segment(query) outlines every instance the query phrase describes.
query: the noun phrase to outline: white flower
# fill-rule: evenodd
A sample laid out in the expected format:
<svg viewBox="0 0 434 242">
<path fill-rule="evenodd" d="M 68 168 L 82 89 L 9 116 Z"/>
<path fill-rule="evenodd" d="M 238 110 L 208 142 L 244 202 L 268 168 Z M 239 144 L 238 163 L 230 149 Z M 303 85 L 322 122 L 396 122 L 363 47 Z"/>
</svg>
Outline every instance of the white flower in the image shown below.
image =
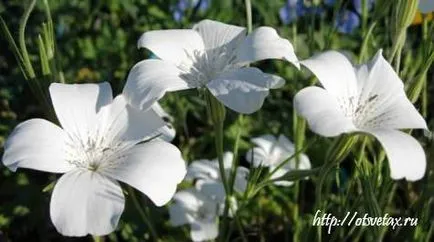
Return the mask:
<svg viewBox="0 0 434 242">
<path fill-rule="evenodd" d="M 312 71 L 318 78 L 324 89 L 319 87 L 306 87 L 295 96 L 294 101 L 296 109 L 300 114 L 306 118 L 310 127 L 315 133 L 328 137 L 336 136 L 344 133 L 361 132 L 373 135 L 379 140 L 386 152 L 388 158 L 392 179 L 398 179 L 405 178 L 412 181 L 420 179 L 425 175 L 426 161 L 424 151 L 416 139 L 397 129 L 413 129 L 418 128 L 427 129 L 426 123 L 423 118 L 418 112 L 406 96 L 403 83 L 388 62 L 384 59 L 380 50 L 370 62 L 355 68 L 344 55 L 335 51 L 329 51 L 315 56 L 302 62 L 302 64 Z"/>
<path fill-rule="evenodd" d="M 432 0 L 419 0 L 419 5 L 418 7 L 421 13 L 426 14 L 434 11 L 434 1 Z"/>
<path fill-rule="evenodd" d="M 111 233 L 116 227 L 124 207 L 124 196 L 120 185 L 117 180 L 127 183 L 147 195 L 159 207 L 168 202 L 174 194 L 178 183 L 182 181 L 186 173 L 185 164 L 178 149 L 171 144 L 160 140 L 144 141 L 156 136 L 159 129 L 165 125 L 164 121 L 151 109 L 145 112 L 140 111 L 129 106 L 122 95 L 118 96 L 113 100 L 109 83 L 71 85 L 52 83 L 49 89 L 55 112 L 62 128 L 43 119 L 32 119 L 18 125 L 6 141 L 3 162 L 13 172 L 19 167 L 63 174 L 53 189 L 50 206 L 50 213 L 53 224 L 60 233 L 67 236 L 104 235 Z"/>
<path fill-rule="evenodd" d="M 130 72 L 124 89 L 124 93 L 131 104 L 142 109 L 146 109 L 167 92 L 196 88 L 207 88 L 219 101 L 232 110 L 242 113 L 251 113 L 257 111 L 261 106 L 270 89 L 282 87 L 285 81 L 280 77 L 264 73 L 259 68 L 245 66 L 249 63 L 270 58 L 283 59 L 291 62 L 298 67 L 298 63 L 292 45 L 288 40 L 281 38 L 272 27 L 260 27 L 247 36 L 245 28 L 209 20 L 203 20 L 190 29 L 158 30 L 145 32 L 138 41 L 138 46 L 149 49 L 161 59 L 144 60 L 135 65 Z"/>
<path fill-rule="evenodd" d="M 186 180 L 192 180 L 197 179 L 195 184 L 197 189 L 201 191 L 217 201 L 222 202 L 225 200 L 225 193 L 220 174 L 218 159 L 210 160 L 203 159 L 194 161 L 188 166 L 187 171 Z M 239 166 L 236 171 L 234 183 L 234 190 L 241 193 L 244 192 L 247 186 L 247 179 L 249 172 L 247 168 Z M 229 179 L 231 169 L 233 160 L 233 152 L 225 152 L 223 158 L 226 179 Z"/>
<path fill-rule="evenodd" d="M 152 105 L 152 108 L 166 123 L 167 124 L 158 131 L 160 134 L 159 138 L 165 141 L 169 142 L 173 141 L 176 135 L 176 131 L 171 124 L 173 121 L 173 117 L 168 114 L 160 105 L 158 102 L 157 102 Z"/>
<path fill-rule="evenodd" d="M 278 139 L 272 135 L 264 135 L 251 139 L 251 142 L 258 146 L 247 151 L 246 160 L 251 163 L 255 167 L 263 166 L 266 167 L 270 167 L 270 171 L 272 171 L 283 162 L 295 154 L 295 149 L 294 144 L 283 135 L 279 135 Z M 311 169 L 311 164 L 309 158 L 304 154 L 299 154 L 299 162 L 294 158 L 288 161 L 279 169 L 272 174 L 271 179 L 276 179 L 283 176 L 288 172 L 294 170 L 300 170 Z M 274 184 L 284 186 L 289 186 L 294 183 L 290 181 L 276 181 Z"/>
<path fill-rule="evenodd" d="M 194 188 L 183 190 L 176 193 L 173 199 L 173 203 L 169 207 L 170 222 L 174 226 L 178 226 L 186 224 L 190 224 L 191 230 L 190 234 L 193 241 L 203 241 L 215 239 L 218 235 L 218 215 L 219 205 L 215 200 L 211 199 L 207 196 Z"/>
</svg>

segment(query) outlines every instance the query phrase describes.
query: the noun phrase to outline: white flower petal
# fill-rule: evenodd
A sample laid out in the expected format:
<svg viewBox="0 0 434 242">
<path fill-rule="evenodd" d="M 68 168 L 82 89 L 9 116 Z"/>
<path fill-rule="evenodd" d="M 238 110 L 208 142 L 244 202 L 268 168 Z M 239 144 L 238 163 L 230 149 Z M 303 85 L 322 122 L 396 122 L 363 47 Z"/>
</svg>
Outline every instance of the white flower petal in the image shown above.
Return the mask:
<svg viewBox="0 0 434 242">
<path fill-rule="evenodd" d="M 170 220 L 169 220 L 172 226 L 180 226 L 192 222 L 191 215 L 186 212 L 185 210 L 179 203 L 175 202 L 171 204 L 168 209 L 170 218 Z"/>
<path fill-rule="evenodd" d="M 404 178 L 410 181 L 415 181 L 423 178 L 426 168 L 426 159 L 424 151 L 418 141 L 409 135 L 397 130 L 367 130 L 366 132 L 370 133 L 378 139 L 382 145 L 388 158 L 391 175 L 392 179 L 400 179 Z"/>
<path fill-rule="evenodd" d="M 133 145 L 148 138 L 159 135 L 159 130 L 165 126 L 165 122 L 160 117 L 152 108 L 145 111 L 138 110 L 127 103 L 123 94 L 117 96 L 111 104 L 102 108 L 99 114 L 100 126 L 100 130 L 103 130 L 104 135 L 104 139 L 112 141 L 115 143 L 119 142 L 125 145 Z"/>
<path fill-rule="evenodd" d="M 161 60 L 151 59 L 153 60 L 145 60 L 138 63 L 132 68 L 129 74 L 124 88 L 123 93 L 130 104 L 137 108 L 145 110 L 149 108 L 167 92 L 182 90 L 191 88 L 180 76 L 182 73 L 176 66 Z"/>
<path fill-rule="evenodd" d="M 199 201 L 203 200 L 201 196 L 196 189 L 192 188 L 188 188 L 177 192 L 174 196 L 173 199 L 174 202 L 179 204 L 180 205 L 184 208 L 191 212 L 193 212 L 197 211 L 200 204 Z"/>
<path fill-rule="evenodd" d="M 174 139 L 176 135 L 176 131 L 171 124 L 166 124 L 166 125 L 158 130 L 158 133 L 161 135 L 157 138 L 163 139 L 161 140 L 168 142 L 172 142 Z"/>
<path fill-rule="evenodd" d="M 173 203 L 170 205 L 169 209 L 170 221 L 173 226 L 179 226 L 188 223 L 192 223 L 195 219 L 195 215 L 199 209 L 200 205 L 200 199 L 198 193 L 198 191 L 193 188 L 189 188 L 191 189 L 186 189 L 178 192 L 174 195 L 173 199 Z"/>
<path fill-rule="evenodd" d="M 271 177 L 271 179 L 276 179 L 281 177 L 287 173 L 288 172 L 296 170 L 306 170 L 311 169 L 311 164 L 309 158 L 304 154 L 300 154 L 298 163 L 297 165 L 297 160 L 294 158 L 290 160 L 274 173 Z M 280 186 L 290 186 L 294 183 L 291 181 L 277 181 L 273 183 Z M 273 171 L 279 164 L 274 165 L 276 166 L 270 167 L 270 171 Z"/>
<path fill-rule="evenodd" d="M 250 114 L 260 109 L 263 103 L 265 98 L 269 93 L 267 85 L 271 80 L 269 76 L 256 68 L 246 68 L 237 69 L 224 73 L 217 78 L 208 83 L 207 86 L 212 94 L 227 107 L 239 113 Z"/>
<path fill-rule="evenodd" d="M 232 152 L 224 152 L 223 157 L 223 165 L 225 169 L 231 169 L 233 162 L 234 156 Z M 216 158 L 215 161 L 218 165 L 218 158 Z"/>
<path fill-rule="evenodd" d="M 97 112 L 104 106 L 112 102 L 112 91 L 109 83 L 105 82 L 97 84 L 68 84 L 52 83 L 49 88 L 51 98 L 55 112 L 60 123 L 65 131 L 71 134 L 76 135 L 84 139 L 89 136 L 89 132 L 93 132 L 97 123 Z"/>
<path fill-rule="evenodd" d="M 165 127 L 160 128 L 158 132 L 161 134 L 159 138 L 165 141 L 170 142 L 174 139 L 176 135 L 176 131 L 171 124 L 172 121 L 173 123 L 173 117 L 168 114 L 160 105 L 157 101 L 153 106 L 152 104 L 152 108 L 166 123 Z"/>
<path fill-rule="evenodd" d="M 278 141 L 276 145 L 285 150 L 289 152 L 294 153 L 295 151 L 295 145 L 285 136 L 281 134 L 280 134 L 278 138 Z"/>
<path fill-rule="evenodd" d="M 266 153 L 263 148 L 255 147 L 252 149 L 248 150 L 245 157 L 248 162 L 253 165 L 253 167 L 265 166 L 266 167 L 270 165 L 268 157 L 270 153 Z"/>
<path fill-rule="evenodd" d="M 90 234 L 99 236 L 109 234 L 115 230 L 124 208 L 124 197 L 121 188 L 117 182 L 100 174 L 86 170 L 74 170 L 63 175 L 56 184 L 53 191 L 50 206 L 50 213 L 52 221 L 59 233 L 66 236 L 83 236 Z"/>
<path fill-rule="evenodd" d="M 295 158 L 291 160 L 288 164 L 290 169 L 295 170 L 306 170 L 311 169 L 311 164 L 309 158 L 304 154 L 300 154 L 298 164 L 297 163 Z"/>
<path fill-rule="evenodd" d="M 261 148 L 267 153 L 271 153 L 271 151 L 277 140 L 274 135 L 268 134 L 266 135 L 264 135 L 257 137 L 251 139 L 251 142 Z"/>
<path fill-rule="evenodd" d="M 285 84 L 285 79 L 279 76 L 271 74 L 267 74 L 269 77 L 270 81 L 268 82 L 266 87 L 270 89 L 275 89 L 282 88 Z"/>
<path fill-rule="evenodd" d="M 153 106 L 152 104 L 152 109 L 166 122 L 171 122 L 173 121 L 173 117 L 166 112 L 157 101 Z"/>
<path fill-rule="evenodd" d="M 246 190 L 248 180 L 247 180 L 249 173 L 249 169 L 248 169 L 244 167 L 241 166 L 237 167 L 235 179 L 234 183 L 234 187 L 235 191 L 242 193 Z"/>
<path fill-rule="evenodd" d="M 203 40 L 206 49 L 213 49 L 225 46 L 225 44 L 230 51 L 234 48 L 245 38 L 246 32 L 245 28 L 237 26 L 231 25 L 216 21 L 206 19 L 201 21 L 192 27 L 193 29 L 199 33 Z"/>
<path fill-rule="evenodd" d="M 413 104 L 404 96 L 396 97 L 396 99 L 393 103 L 389 103 L 384 109 L 381 113 L 376 109 L 377 113 L 376 114 L 366 118 L 367 121 L 372 122 L 372 124 L 375 128 L 394 129 L 428 129 L 425 121 L 421 114 L 417 111 Z"/>
<path fill-rule="evenodd" d="M 2 160 L 3 164 L 13 171 L 15 171 L 19 167 L 57 173 L 64 173 L 75 167 L 65 160 L 66 133 L 59 127 L 43 119 L 31 119 L 20 124 L 15 128 L 6 141 L 4 148 L 4 152 Z"/>
<path fill-rule="evenodd" d="M 176 190 L 177 185 L 182 181 L 186 173 L 185 163 L 178 148 L 171 144 L 160 140 L 155 140 L 137 145 L 120 155 L 119 159 L 116 163 L 101 170 L 101 172 L 113 178 L 126 183 L 134 187 L 149 197 L 156 206 L 161 206 L 167 203 L 173 196 Z"/>
<path fill-rule="evenodd" d="M 188 167 L 187 171 L 186 180 L 201 179 L 212 179 L 214 180 L 219 179 L 220 175 L 219 171 L 218 162 L 214 161 L 211 161 L 204 159 L 200 160 L 197 160 L 192 162 Z"/>
<path fill-rule="evenodd" d="M 357 83 L 356 74 L 353 66 L 346 56 L 336 51 L 327 51 L 300 62 L 305 66 L 317 77 L 319 81 L 326 90 L 335 97 L 347 100 L 357 95 Z"/>
<path fill-rule="evenodd" d="M 420 12 L 424 14 L 427 14 L 434 11 L 434 1 L 432 0 L 419 0 L 419 5 L 418 7 Z"/>
<path fill-rule="evenodd" d="M 270 156 L 274 158 L 272 160 L 274 164 L 269 164 L 272 165 L 277 165 L 276 163 L 280 162 L 285 160 L 295 153 L 295 147 L 293 143 L 286 137 L 283 135 L 279 135 L 278 140 L 273 147 L 270 153 Z"/>
<path fill-rule="evenodd" d="M 298 92 L 294 98 L 294 105 L 298 113 L 302 116 L 307 119 L 310 129 L 314 132 L 323 136 L 330 137 L 336 136 L 346 132 L 348 132 L 356 130 L 352 122 L 349 118 L 345 117 L 335 97 L 330 95 L 326 90 L 318 87 L 307 87 Z"/>
<path fill-rule="evenodd" d="M 215 219 L 213 220 L 209 220 L 197 221 L 191 224 L 191 237 L 193 241 L 203 241 L 212 240 L 218 237 L 218 221 L 219 220 Z"/>
<path fill-rule="evenodd" d="M 209 197 L 213 200 L 219 203 L 224 203 L 224 202 L 226 195 L 223 184 L 221 181 L 209 180 L 198 180 L 195 185 L 198 191 L 199 191 L 203 194 Z"/>
<path fill-rule="evenodd" d="M 290 62 L 299 68 L 299 63 L 294 51 L 292 44 L 286 39 L 281 38 L 277 33 L 276 30 L 270 27 L 259 27 L 250 34 L 247 37 L 244 41 L 238 48 L 236 53 L 237 55 L 237 62 L 241 63 L 246 64 L 257 61 L 267 59 L 283 59 Z"/>
<path fill-rule="evenodd" d="M 426 122 L 406 96 L 403 83 L 390 64 L 386 61 L 382 55 L 381 49 L 372 60 L 367 64 L 359 68 L 359 73 L 368 71 L 368 75 L 364 74 L 365 78 L 359 79 L 359 90 L 360 94 L 359 103 L 372 106 L 368 115 L 365 119 L 365 122 L 372 122 L 376 128 L 397 129 L 418 128 L 427 129 Z"/>
<path fill-rule="evenodd" d="M 145 32 L 140 38 L 138 42 L 138 47 L 146 48 L 153 52 L 157 56 L 163 60 L 169 61 L 175 65 L 179 65 L 184 62 L 189 60 L 188 54 L 189 56 L 196 50 L 204 50 L 204 44 L 200 35 L 196 31 L 188 29 L 174 29 L 172 30 L 156 30 Z"/>
<path fill-rule="evenodd" d="M 285 165 L 285 166 L 282 167 L 274 172 L 270 178 L 271 179 L 276 179 L 281 177 L 285 175 L 286 173 L 290 171 L 289 167 Z M 294 182 L 292 181 L 287 181 L 281 180 L 283 181 L 276 181 L 272 183 L 279 186 L 292 186 Z M 270 171 L 272 171 L 276 168 L 274 167 L 270 167 Z"/>
</svg>

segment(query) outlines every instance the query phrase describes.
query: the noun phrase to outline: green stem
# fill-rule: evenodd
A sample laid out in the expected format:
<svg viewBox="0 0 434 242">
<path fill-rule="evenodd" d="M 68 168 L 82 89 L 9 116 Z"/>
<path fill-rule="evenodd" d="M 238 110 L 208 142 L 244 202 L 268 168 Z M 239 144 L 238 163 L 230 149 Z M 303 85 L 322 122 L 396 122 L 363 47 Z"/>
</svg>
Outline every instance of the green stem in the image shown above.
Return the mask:
<svg viewBox="0 0 434 242">
<path fill-rule="evenodd" d="M 364 60 L 364 58 L 366 55 L 367 50 L 369 41 L 370 41 L 372 34 L 373 31 L 375 27 L 377 22 L 373 22 L 370 26 L 368 31 L 364 38 L 360 52 L 358 60 L 358 61 L 360 65 Z"/>
<path fill-rule="evenodd" d="M 225 204 L 223 213 L 223 217 L 221 225 L 220 241 L 224 241 L 226 233 L 228 226 L 228 217 L 229 207 L 230 189 L 228 186 L 228 181 L 226 175 L 223 158 L 223 144 L 224 134 L 223 132 L 225 116 L 225 108 L 210 92 L 206 92 L 205 96 L 207 101 L 208 109 L 208 113 L 212 121 L 214 127 L 215 135 L 215 143 L 216 151 L 218 159 L 220 175 L 223 185 L 225 192 Z"/>
<path fill-rule="evenodd" d="M 334 142 L 327 152 L 326 156 L 325 163 L 321 168 L 318 179 L 316 185 L 316 198 L 315 207 L 319 210 L 323 210 L 322 195 L 322 189 L 326 182 L 328 175 L 336 165 L 340 163 L 350 152 L 353 145 L 357 140 L 357 137 L 342 135 L 334 141 Z M 317 230 L 317 241 L 322 241 L 322 227 L 318 225 Z"/>
<path fill-rule="evenodd" d="M 246 13 L 247 25 L 247 29 L 248 33 L 251 33 L 252 31 L 252 12 L 251 1 L 249 0 L 245 0 Z"/>
<path fill-rule="evenodd" d="M 234 193 L 233 192 L 234 185 L 237 171 L 238 163 L 238 158 L 237 160 L 238 154 L 239 144 L 241 136 L 242 129 L 239 127 L 243 127 L 243 116 L 241 113 L 238 118 L 238 125 L 239 125 L 237 133 L 233 151 L 233 160 L 230 175 L 229 180 L 229 184 L 230 194 Z"/>
<path fill-rule="evenodd" d="M 102 236 L 91 236 L 93 237 L 93 241 L 96 242 L 103 242 L 104 240 Z"/>
<path fill-rule="evenodd" d="M 25 30 L 28 19 L 35 5 L 36 1 L 37 0 L 32 0 L 29 5 L 26 9 L 23 16 L 20 21 L 19 32 L 19 43 L 22 54 L 28 75 L 29 79 L 31 79 L 35 78 L 35 73 L 32 66 L 26 46 L 25 41 Z"/>
<path fill-rule="evenodd" d="M 302 227 L 300 223 L 301 219 L 299 217 L 299 208 L 298 204 L 300 189 L 300 185 L 299 181 L 295 181 L 294 188 L 294 193 L 293 198 L 294 204 L 293 208 L 292 217 L 294 225 L 293 241 L 300 241 L 301 226 Z M 295 142 L 295 150 L 299 150 L 304 145 L 305 135 L 305 121 L 299 118 L 296 112 L 295 108 L 293 108 L 293 132 L 296 138 L 294 144 Z M 296 155 L 296 168 L 298 169 L 300 161 L 300 155 Z"/>
<path fill-rule="evenodd" d="M 133 188 L 129 186 L 127 186 L 127 188 L 128 192 L 132 199 L 134 205 L 139 213 L 139 214 L 146 225 L 147 225 L 151 235 L 154 239 L 156 241 L 158 241 L 158 235 L 151 220 L 150 220 L 141 206 L 138 199 L 136 194 Z"/>
</svg>

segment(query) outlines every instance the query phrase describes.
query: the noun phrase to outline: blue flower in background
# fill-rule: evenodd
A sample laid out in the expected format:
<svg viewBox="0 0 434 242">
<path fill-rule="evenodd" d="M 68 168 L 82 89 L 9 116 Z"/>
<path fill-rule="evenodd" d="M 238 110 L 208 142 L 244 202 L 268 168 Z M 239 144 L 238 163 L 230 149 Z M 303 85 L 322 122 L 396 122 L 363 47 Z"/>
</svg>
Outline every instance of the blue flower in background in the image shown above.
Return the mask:
<svg viewBox="0 0 434 242">
<path fill-rule="evenodd" d="M 353 7 L 356 12 L 355 12 L 348 10 L 343 10 L 340 12 L 335 24 L 337 28 L 338 32 L 348 34 L 353 32 L 360 24 L 360 19 L 359 15 L 362 13 L 363 9 L 363 0 L 352 0 L 352 3 Z M 368 10 L 371 10 L 374 4 L 375 0 L 366 0 Z M 327 1 L 332 3 L 332 0 Z"/>
<path fill-rule="evenodd" d="M 351 11 L 347 10 L 342 10 L 344 11 L 341 11 L 336 21 L 335 25 L 337 28 L 338 32 L 348 34 L 353 32 L 355 28 L 357 28 L 360 24 L 360 20 L 359 16 L 355 13 Z"/>
<path fill-rule="evenodd" d="M 172 15 L 173 15 L 173 19 L 177 22 L 180 22 L 183 16 L 183 11 L 176 9 L 174 9 Z"/>
<path fill-rule="evenodd" d="M 279 10 L 279 15 L 281 20 L 284 24 L 288 24 L 292 22 L 298 17 L 299 11 L 297 11 L 298 2 L 300 1 L 296 0 L 288 0 L 285 5 Z"/>
<path fill-rule="evenodd" d="M 185 10 L 186 12 L 189 8 L 190 9 L 198 7 L 199 11 L 204 11 L 208 9 L 210 5 L 210 0 L 179 0 L 176 5 L 175 5 L 171 7 L 173 19 L 177 22 L 180 22 L 184 16 Z"/>
<path fill-rule="evenodd" d="M 288 24 L 293 22 L 294 21 L 299 17 L 312 14 L 315 15 L 324 13 L 324 9 L 315 6 L 313 7 L 309 7 L 304 5 L 304 1 L 302 0 L 287 0 L 286 4 L 279 10 L 279 15 L 281 20 L 284 24 Z"/>
<path fill-rule="evenodd" d="M 203 0 L 200 2 L 199 9 L 199 10 L 204 11 L 208 9 L 210 5 L 210 1 L 212 0 Z M 199 0 L 193 0 L 194 4 L 192 5 L 194 5 L 198 4 Z"/>
</svg>

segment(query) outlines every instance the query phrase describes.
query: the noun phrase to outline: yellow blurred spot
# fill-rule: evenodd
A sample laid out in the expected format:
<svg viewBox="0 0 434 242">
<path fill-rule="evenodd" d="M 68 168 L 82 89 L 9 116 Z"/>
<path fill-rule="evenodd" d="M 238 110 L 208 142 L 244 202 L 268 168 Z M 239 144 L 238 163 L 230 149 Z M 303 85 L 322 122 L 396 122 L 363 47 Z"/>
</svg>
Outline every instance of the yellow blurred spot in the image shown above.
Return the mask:
<svg viewBox="0 0 434 242">
<path fill-rule="evenodd" d="M 77 75 L 76 82 L 80 83 L 81 82 L 90 82 L 95 81 L 99 79 L 99 73 L 96 72 L 90 69 L 91 68 L 84 67 L 79 70 Z"/>
<path fill-rule="evenodd" d="M 413 19 L 412 25 L 418 25 L 422 23 L 423 19 L 423 17 L 420 11 L 418 11 L 415 16 L 414 21 Z M 424 17 L 429 20 L 432 20 L 434 16 L 433 13 L 428 13 L 427 15 L 426 13 Z"/>
</svg>

